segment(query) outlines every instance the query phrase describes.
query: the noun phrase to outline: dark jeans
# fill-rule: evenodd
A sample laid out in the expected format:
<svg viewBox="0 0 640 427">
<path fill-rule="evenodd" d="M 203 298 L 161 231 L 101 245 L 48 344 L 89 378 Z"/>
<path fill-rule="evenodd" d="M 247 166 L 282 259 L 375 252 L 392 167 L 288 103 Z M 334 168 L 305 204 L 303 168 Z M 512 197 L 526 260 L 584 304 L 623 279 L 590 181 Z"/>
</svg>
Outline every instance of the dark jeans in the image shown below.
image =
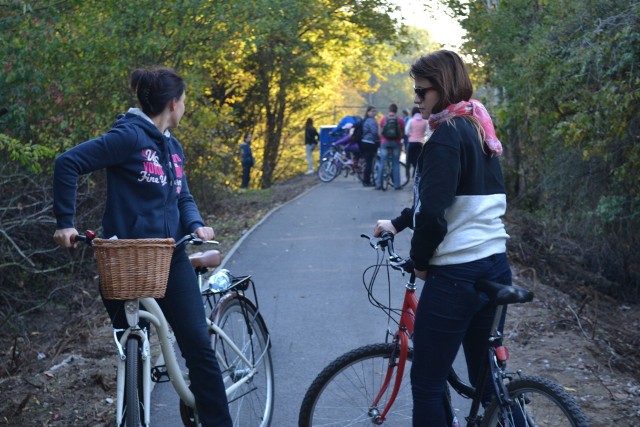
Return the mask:
<svg viewBox="0 0 640 427">
<path fill-rule="evenodd" d="M 157 301 L 173 331 L 189 371 L 190 387 L 195 396 L 198 413 L 203 426 L 231 426 L 232 422 L 228 410 L 228 404 L 219 366 L 211 346 L 202 298 L 198 289 L 194 270 L 184 250 L 180 249 L 175 252 L 172 258 L 169 279 L 165 297 Z M 123 309 L 123 301 L 103 300 L 115 328 L 126 328 L 127 324 Z"/>
<path fill-rule="evenodd" d="M 488 335 L 495 312 L 495 308 L 489 304 L 488 297 L 474 289 L 474 284 L 478 279 L 485 278 L 507 285 L 511 285 L 511 272 L 505 254 L 497 254 L 475 261 L 462 264 L 429 267 L 428 276 L 421 294 L 415 320 L 415 326 L 413 339 L 414 355 L 411 371 L 411 378 L 413 397 L 413 427 L 434 426 L 441 427 L 447 425 L 443 398 L 448 374 L 461 344 L 463 345 L 470 381 L 473 386 L 476 382 L 486 348 Z M 482 401 L 490 400 L 492 391 L 489 383 Z M 499 329 L 503 330 L 504 316 Z"/>
<path fill-rule="evenodd" d="M 240 189 L 241 188 L 248 188 L 250 177 L 250 171 L 252 166 L 248 164 L 243 164 L 242 167 L 243 170 L 242 175 L 242 181 Z"/>
<path fill-rule="evenodd" d="M 360 152 L 361 156 L 365 159 L 365 165 L 363 181 L 363 185 L 372 185 L 372 178 L 371 180 L 373 165 L 373 160 L 377 152 L 376 144 L 361 142 Z"/>
<path fill-rule="evenodd" d="M 408 179 L 411 178 L 411 168 L 413 165 L 414 175 L 417 165 L 417 161 L 421 150 L 423 145 L 421 142 L 410 142 L 408 145 L 408 149 L 406 163 L 406 175 Z"/>
</svg>

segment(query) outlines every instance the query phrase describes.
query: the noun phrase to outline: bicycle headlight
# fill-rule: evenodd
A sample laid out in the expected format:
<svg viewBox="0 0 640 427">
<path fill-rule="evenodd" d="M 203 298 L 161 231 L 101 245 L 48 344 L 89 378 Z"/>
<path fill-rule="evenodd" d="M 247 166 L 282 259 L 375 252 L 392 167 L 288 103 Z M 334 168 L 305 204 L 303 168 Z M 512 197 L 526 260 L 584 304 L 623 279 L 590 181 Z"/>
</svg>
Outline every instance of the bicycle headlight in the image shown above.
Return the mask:
<svg viewBox="0 0 640 427">
<path fill-rule="evenodd" d="M 229 270 L 225 269 L 222 269 L 211 276 L 210 276 L 208 280 L 209 288 L 214 292 L 222 292 L 226 290 L 230 287 L 232 283 L 232 279 Z"/>
</svg>

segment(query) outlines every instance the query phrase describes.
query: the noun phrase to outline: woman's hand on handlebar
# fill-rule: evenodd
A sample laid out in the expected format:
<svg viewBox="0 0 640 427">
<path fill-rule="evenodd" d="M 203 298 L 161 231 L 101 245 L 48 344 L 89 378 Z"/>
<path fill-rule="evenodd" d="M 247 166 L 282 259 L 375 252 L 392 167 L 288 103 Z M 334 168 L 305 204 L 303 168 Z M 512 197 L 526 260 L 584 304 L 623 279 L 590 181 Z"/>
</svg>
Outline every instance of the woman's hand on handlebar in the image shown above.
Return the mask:
<svg viewBox="0 0 640 427">
<path fill-rule="evenodd" d="M 54 241 L 62 248 L 67 248 L 76 247 L 78 243 L 76 240 L 76 236 L 78 236 L 78 231 L 74 228 L 65 228 L 56 230 L 53 236 Z"/>
<path fill-rule="evenodd" d="M 200 227 L 195 230 L 194 229 L 194 234 L 199 238 L 205 241 L 213 240 L 215 238 L 215 234 L 214 230 L 210 227 L 203 226 L 205 227 Z"/>
<path fill-rule="evenodd" d="M 379 237 L 383 231 L 388 231 L 396 235 L 397 231 L 393 225 L 390 220 L 378 220 L 375 225 L 374 228 L 374 234 L 373 232 L 374 237 Z"/>
</svg>

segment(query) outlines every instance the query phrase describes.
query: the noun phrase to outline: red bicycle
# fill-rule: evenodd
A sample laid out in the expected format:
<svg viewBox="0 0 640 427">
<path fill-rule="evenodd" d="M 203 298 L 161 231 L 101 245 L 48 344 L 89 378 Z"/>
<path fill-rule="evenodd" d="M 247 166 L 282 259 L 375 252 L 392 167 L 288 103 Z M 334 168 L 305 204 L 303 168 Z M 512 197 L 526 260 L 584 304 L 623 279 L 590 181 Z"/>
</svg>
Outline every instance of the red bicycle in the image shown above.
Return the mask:
<svg viewBox="0 0 640 427">
<path fill-rule="evenodd" d="M 362 278 L 371 303 L 384 311 L 389 321 L 396 324 L 398 328 L 388 329 L 385 342 L 361 347 L 344 354 L 329 364 L 315 379 L 307 391 L 299 412 L 299 427 L 373 425 L 412 426 L 412 397 L 408 379 L 413 353 L 410 345 L 418 302 L 415 292 L 416 286 L 412 263 L 398 256 L 393 249 L 393 234 L 385 231 L 380 238 L 367 238 L 377 254 L 377 263 L 366 270 Z M 471 400 L 471 407 L 465 419 L 468 426 L 562 426 L 585 427 L 590 425 L 575 401 L 559 386 L 541 377 L 516 374 L 507 371 L 508 350 L 501 343 L 503 337 L 497 327 L 507 304 L 531 302 L 534 293 L 514 286 L 507 286 L 481 279 L 475 286 L 476 290 L 486 293 L 497 309 L 489 336 L 483 364 L 475 388 L 461 380 L 452 368 L 448 380 L 450 388 L 463 397 Z M 390 295 L 390 269 L 411 273 L 406 285 L 402 309 L 391 308 L 390 303 L 382 303 L 374 294 L 373 287 L 379 272 L 384 268 L 387 274 L 388 295 Z M 494 400 L 481 412 L 481 397 L 487 380 L 493 384 L 495 392 Z M 443 400 L 449 415 L 448 426 L 459 426 L 458 417 L 451 405 L 449 387 Z M 372 277 L 367 281 L 368 270 Z"/>
</svg>

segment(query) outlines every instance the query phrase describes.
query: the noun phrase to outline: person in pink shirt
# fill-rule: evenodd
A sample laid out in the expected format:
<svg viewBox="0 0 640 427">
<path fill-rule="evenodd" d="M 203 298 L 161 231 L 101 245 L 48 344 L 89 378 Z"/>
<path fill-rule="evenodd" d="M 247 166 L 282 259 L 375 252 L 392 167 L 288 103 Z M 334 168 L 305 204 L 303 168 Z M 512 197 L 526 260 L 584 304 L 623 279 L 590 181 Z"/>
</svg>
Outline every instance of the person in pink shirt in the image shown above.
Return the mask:
<svg viewBox="0 0 640 427">
<path fill-rule="evenodd" d="M 410 118 L 405 127 L 405 132 L 408 137 L 409 144 L 408 142 L 406 167 L 407 181 L 412 177 L 411 168 L 413 166 L 414 174 L 416 169 L 418 157 L 425 141 L 425 137 L 428 126 L 427 121 L 422 116 L 418 107 L 413 107 Z"/>
</svg>

